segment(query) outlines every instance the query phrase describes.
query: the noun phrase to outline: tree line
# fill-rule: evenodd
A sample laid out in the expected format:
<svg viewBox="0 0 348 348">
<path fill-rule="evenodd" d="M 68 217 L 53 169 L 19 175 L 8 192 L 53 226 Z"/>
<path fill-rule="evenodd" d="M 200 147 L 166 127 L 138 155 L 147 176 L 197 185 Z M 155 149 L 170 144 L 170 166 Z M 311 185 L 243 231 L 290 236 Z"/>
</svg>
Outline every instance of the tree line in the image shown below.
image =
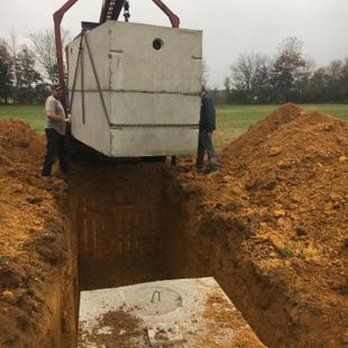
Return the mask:
<svg viewBox="0 0 348 348">
<path fill-rule="evenodd" d="M 5 104 L 10 103 L 26 104 L 42 103 L 47 96 L 48 86 L 58 82 L 58 78 L 56 70 L 55 45 L 53 30 L 47 30 L 29 34 L 25 43 L 18 45 L 16 35 L 12 33 L 10 40 L 6 41 L 0 38 L 0 102 Z M 63 31 L 63 40 L 66 41 L 68 36 L 68 31 Z"/>
<path fill-rule="evenodd" d="M 323 67 L 315 68 L 315 64 L 313 60 L 305 55 L 303 49 L 303 42 L 295 37 L 289 37 L 280 44 L 274 57 L 270 57 L 262 53 L 257 53 L 241 54 L 231 66 L 229 75 L 224 82 L 224 93 L 226 101 L 231 103 L 246 104 L 258 104 L 281 103 L 289 102 L 302 103 L 310 102 L 313 103 L 348 103 L 348 57 L 345 61 L 338 59 Z"/>
<path fill-rule="evenodd" d="M 316 68 L 313 60 L 304 54 L 303 42 L 294 36 L 283 41 L 279 46 L 275 55 L 270 57 L 262 53 L 254 53 L 240 54 L 236 61 L 231 65 L 229 76 L 224 80 L 224 91 L 212 90 L 216 98 L 228 103 L 245 104 L 262 104 L 291 102 L 302 103 L 308 102 L 317 103 L 323 102 L 330 103 L 348 103 L 348 58 L 344 61 L 338 59 L 333 61 L 325 67 Z M 55 46 L 53 31 L 48 30 L 30 34 L 25 43 L 18 45 L 16 37 L 13 33 L 8 43 L 0 37 L 0 103 L 42 103 L 47 95 L 48 85 L 57 83 L 58 79 L 56 69 Z M 63 30 L 63 41 L 66 42 L 68 38 L 68 32 Z M 207 76 L 207 68 L 204 63 L 203 76 Z"/>
</svg>

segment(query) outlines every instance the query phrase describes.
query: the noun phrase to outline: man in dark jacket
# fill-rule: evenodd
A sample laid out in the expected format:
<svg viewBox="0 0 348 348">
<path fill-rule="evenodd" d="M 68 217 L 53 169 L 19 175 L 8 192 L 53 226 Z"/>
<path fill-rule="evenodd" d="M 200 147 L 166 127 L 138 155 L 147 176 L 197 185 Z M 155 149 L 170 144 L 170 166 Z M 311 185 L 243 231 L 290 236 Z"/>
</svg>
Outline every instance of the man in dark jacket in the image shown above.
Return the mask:
<svg viewBox="0 0 348 348">
<path fill-rule="evenodd" d="M 212 139 L 213 132 L 216 128 L 216 116 L 214 104 L 212 98 L 207 94 L 204 86 L 202 87 L 201 104 L 200 120 L 199 129 L 199 135 L 197 156 L 196 167 L 197 171 L 201 171 L 203 168 L 203 162 L 205 154 L 207 151 L 209 164 L 209 168 L 211 172 L 217 172 L 218 167 L 215 150 Z"/>
</svg>

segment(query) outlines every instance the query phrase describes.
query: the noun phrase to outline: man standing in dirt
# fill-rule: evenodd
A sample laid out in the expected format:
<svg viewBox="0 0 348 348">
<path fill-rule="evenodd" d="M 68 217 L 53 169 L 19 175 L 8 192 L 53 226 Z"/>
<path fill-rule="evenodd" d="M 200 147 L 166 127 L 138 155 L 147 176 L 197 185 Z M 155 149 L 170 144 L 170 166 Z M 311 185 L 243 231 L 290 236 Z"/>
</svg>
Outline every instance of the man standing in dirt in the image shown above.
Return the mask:
<svg viewBox="0 0 348 348">
<path fill-rule="evenodd" d="M 66 154 L 64 148 L 64 142 L 66 130 L 66 125 L 71 119 L 66 117 L 64 108 L 60 101 L 64 91 L 61 86 L 56 85 L 51 87 L 51 95 L 46 99 L 45 110 L 46 120 L 45 129 L 47 144 L 45 157 L 41 174 L 43 177 L 47 177 L 51 175 L 51 169 L 54 161 L 58 156 L 60 170 L 66 173 L 68 170 L 68 164 Z"/>
<path fill-rule="evenodd" d="M 200 119 L 199 128 L 199 135 L 197 156 L 196 165 L 196 170 L 199 172 L 203 170 L 203 162 L 206 151 L 207 152 L 210 172 L 216 172 L 218 169 L 216 154 L 214 146 L 212 139 L 212 135 L 216 127 L 216 116 L 214 104 L 212 98 L 207 94 L 205 86 L 202 86 L 201 103 Z"/>
</svg>

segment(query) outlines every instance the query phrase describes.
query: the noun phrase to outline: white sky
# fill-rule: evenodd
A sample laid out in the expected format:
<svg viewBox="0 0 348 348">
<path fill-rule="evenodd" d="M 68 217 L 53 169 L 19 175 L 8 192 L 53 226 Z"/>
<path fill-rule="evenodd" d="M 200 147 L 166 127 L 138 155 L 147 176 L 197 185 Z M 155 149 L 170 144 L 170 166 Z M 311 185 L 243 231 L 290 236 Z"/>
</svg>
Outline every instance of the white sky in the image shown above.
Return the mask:
<svg viewBox="0 0 348 348">
<path fill-rule="evenodd" d="M 208 68 L 210 85 L 221 87 L 224 79 L 229 73 L 229 67 L 240 53 L 255 52 L 263 52 L 270 55 L 274 53 L 278 45 L 283 39 L 294 35 L 304 41 L 306 53 L 314 59 L 318 66 L 323 65 L 334 59 L 348 57 L 348 0 L 163 0 L 181 18 L 181 27 L 185 28 L 200 29 L 204 30 L 204 55 Z M 19 38 L 24 37 L 30 32 L 53 27 L 52 16 L 54 11 L 64 4 L 65 0 L 0 0 L 3 4 L 0 11 L 0 37 L 8 38 L 10 31 L 15 31 Z M 79 0 L 66 16 L 63 22 L 63 27 L 67 28 L 73 36 L 78 33 L 81 21 L 98 21 L 103 0 Z M 131 21 L 161 25 L 169 25 L 167 17 L 149 0 L 130 0 L 131 10 Z"/>
</svg>

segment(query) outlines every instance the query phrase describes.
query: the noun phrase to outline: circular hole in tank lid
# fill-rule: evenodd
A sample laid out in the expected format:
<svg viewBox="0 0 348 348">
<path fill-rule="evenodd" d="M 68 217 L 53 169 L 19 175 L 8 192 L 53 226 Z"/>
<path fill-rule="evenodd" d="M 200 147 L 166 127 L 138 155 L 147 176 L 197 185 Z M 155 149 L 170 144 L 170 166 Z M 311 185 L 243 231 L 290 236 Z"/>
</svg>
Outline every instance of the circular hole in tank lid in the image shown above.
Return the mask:
<svg viewBox="0 0 348 348">
<path fill-rule="evenodd" d="M 160 50 L 163 46 L 163 41 L 161 39 L 157 38 L 153 40 L 153 48 L 156 50 Z"/>
</svg>

